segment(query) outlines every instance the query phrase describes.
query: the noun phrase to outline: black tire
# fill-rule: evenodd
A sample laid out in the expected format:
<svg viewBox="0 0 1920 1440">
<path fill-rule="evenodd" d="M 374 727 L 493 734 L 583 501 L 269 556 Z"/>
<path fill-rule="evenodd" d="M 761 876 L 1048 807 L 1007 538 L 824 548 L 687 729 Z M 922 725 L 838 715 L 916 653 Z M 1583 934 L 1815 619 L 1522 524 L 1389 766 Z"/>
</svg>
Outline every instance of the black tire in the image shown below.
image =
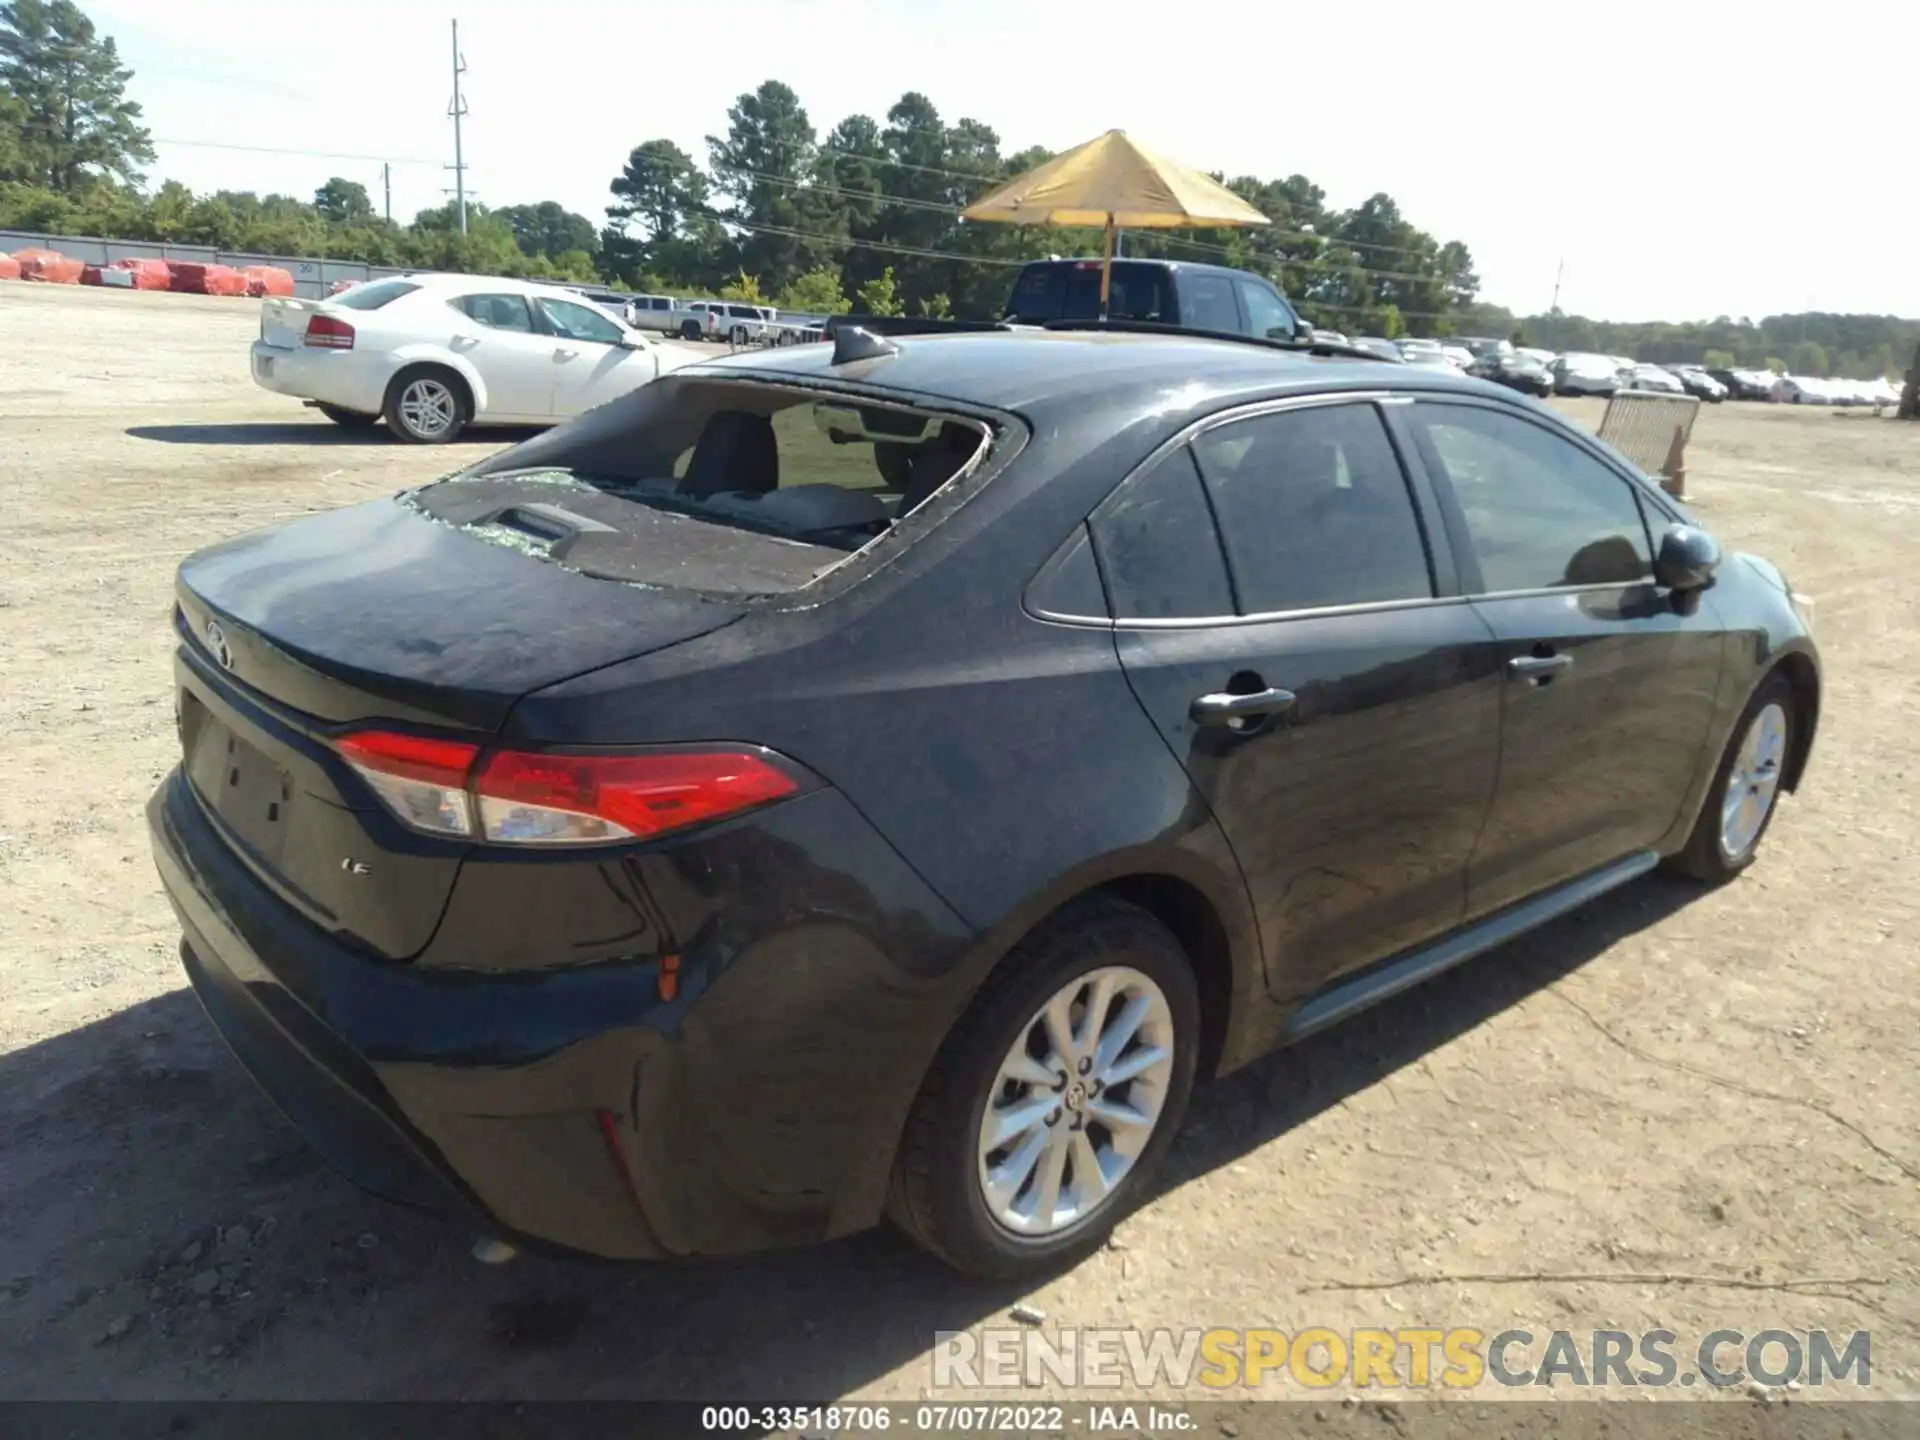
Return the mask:
<svg viewBox="0 0 1920 1440">
<path fill-rule="evenodd" d="M 1718 764 L 1694 828 L 1684 848 L 1665 862 L 1668 869 L 1715 886 L 1732 880 L 1752 863 L 1778 810 L 1779 785 L 1756 834 L 1739 854 L 1730 854 L 1722 841 L 1722 814 L 1730 777 L 1754 719 L 1769 705 L 1778 705 L 1785 715 L 1786 731 L 1779 762 L 1783 770 L 1795 751 L 1801 719 L 1794 691 L 1787 678 L 1776 670 L 1758 687 L 1737 721 Z"/>
<path fill-rule="evenodd" d="M 699 341 L 702 337 L 702 333 L 697 321 L 687 320 L 680 325 L 680 335 L 683 340 L 690 341 Z"/>
<path fill-rule="evenodd" d="M 333 423 L 350 428 L 370 428 L 380 422 L 382 416 L 347 409 L 324 403 L 316 403 L 314 408 L 322 415 Z"/>
<path fill-rule="evenodd" d="M 996 969 L 940 1050 L 910 1114 L 894 1168 L 888 1202 L 889 1217 L 911 1238 L 964 1275 L 985 1279 L 1035 1275 L 1069 1263 L 1099 1247 L 1114 1225 L 1145 1197 L 1181 1123 L 1192 1088 L 1200 1033 L 1200 996 L 1191 961 L 1170 931 L 1149 913 L 1118 900 L 1099 898 L 1073 904 L 1037 927 Z M 1042 1239 L 1018 1236 L 991 1217 L 979 1183 L 977 1140 L 1000 1064 L 1046 1002 L 1077 977 L 1111 965 L 1126 965 L 1155 982 L 1168 1002 L 1174 1053 L 1164 1104 L 1154 1130 L 1132 1167 L 1089 1215 Z"/>
<path fill-rule="evenodd" d="M 383 406 L 382 416 L 390 433 L 403 441 L 416 444 L 445 444 L 456 438 L 470 421 L 473 414 L 472 396 L 464 380 L 457 372 L 440 365 L 414 365 L 402 370 L 390 382 Z M 452 403 L 452 417 L 442 428 L 431 431 L 408 420 L 405 406 L 409 392 L 416 384 L 438 387 Z"/>
</svg>

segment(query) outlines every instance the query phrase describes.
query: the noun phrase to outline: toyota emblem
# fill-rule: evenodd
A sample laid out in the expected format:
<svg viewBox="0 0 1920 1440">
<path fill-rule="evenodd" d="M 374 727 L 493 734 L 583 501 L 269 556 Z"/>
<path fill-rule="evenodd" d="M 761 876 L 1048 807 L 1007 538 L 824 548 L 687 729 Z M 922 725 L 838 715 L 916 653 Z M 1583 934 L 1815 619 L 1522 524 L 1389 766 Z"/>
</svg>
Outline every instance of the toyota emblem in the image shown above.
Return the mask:
<svg viewBox="0 0 1920 1440">
<path fill-rule="evenodd" d="M 209 620 L 205 626 L 204 633 L 207 644 L 213 656 L 223 668 L 231 670 L 233 665 L 233 655 L 222 627 L 215 621 Z"/>
</svg>

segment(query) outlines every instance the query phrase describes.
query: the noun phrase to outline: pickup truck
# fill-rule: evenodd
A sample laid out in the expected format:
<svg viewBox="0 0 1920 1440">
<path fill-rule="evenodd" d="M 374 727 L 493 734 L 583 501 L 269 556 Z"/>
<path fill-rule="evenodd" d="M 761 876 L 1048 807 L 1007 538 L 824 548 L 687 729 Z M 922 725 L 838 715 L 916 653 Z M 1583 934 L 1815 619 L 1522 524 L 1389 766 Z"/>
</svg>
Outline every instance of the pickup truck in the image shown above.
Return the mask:
<svg viewBox="0 0 1920 1440">
<path fill-rule="evenodd" d="M 673 323 L 671 331 L 688 340 L 704 339 L 742 345 L 761 343 L 777 324 L 773 308 L 738 302 L 699 300 L 689 302 L 672 313 Z"/>
<path fill-rule="evenodd" d="M 675 312 L 683 308 L 683 302 L 677 298 L 663 295 L 642 294 L 629 297 L 626 306 L 626 320 L 631 328 L 650 330 L 666 333 L 676 333 Z"/>
<path fill-rule="evenodd" d="M 1167 260 L 1117 259 L 1112 262 L 1108 317 L 1284 340 L 1313 338 L 1313 328 L 1302 321 L 1276 286 L 1260 275 L 1226 267 Z M 1016 279 L 1003 316 L 1005 322 L 1031 324 L 1097 318 L 1101 260 L 1081 258 L 1037 261 L 1025 265 Z"/>
</svg>

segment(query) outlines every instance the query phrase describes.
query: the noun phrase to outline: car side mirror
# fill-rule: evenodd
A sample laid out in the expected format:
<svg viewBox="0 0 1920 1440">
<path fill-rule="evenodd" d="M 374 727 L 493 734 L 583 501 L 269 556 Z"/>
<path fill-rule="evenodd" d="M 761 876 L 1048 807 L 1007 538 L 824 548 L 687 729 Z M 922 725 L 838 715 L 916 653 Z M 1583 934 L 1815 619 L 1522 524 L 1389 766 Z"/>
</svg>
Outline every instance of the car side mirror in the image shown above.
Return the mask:
<svg viewBox="0 0 1920 1440">
<path fill-rule="evenodd" d="M 1314 326 L 1304 319 L 1296 317 L 1293 332 L 1293 340 L 1310 343 L 1313 339 Z"/>
<path fill-rule="evenodd" d="M 1654 563 L 1654 578 L 1657 584 L 1673 592 L 1677 601 L 1684 599 L 1694 605 L 1700 592 L 1712 585 L 1721 559 L 1721 550 L 1716 540 L 1708 533 L 1694 526 L 1677 524 L 1668 527 L 1661 535 Z"/>
<path fill-rule="evenodd" d="M 644 336 L 637 332 L 629 330 L 622 333 L 619 342 L 621 347 L 632 350 L 644 350 L 648 348 L 650 342 Z"/>
</svg>

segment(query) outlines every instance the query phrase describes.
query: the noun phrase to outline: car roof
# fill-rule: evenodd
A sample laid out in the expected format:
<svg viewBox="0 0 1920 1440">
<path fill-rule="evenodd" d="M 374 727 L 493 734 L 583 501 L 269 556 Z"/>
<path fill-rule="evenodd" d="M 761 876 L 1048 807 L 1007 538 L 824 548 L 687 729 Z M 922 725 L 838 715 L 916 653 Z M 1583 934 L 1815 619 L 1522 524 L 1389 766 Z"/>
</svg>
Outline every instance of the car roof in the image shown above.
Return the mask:
<svg viewBox="0 0 1920 1440">
<path fill-rule="evenodd" d="M 1022 413 L 1037 421 L 1054 411 L 1104 407 L 1123 419 L 1152 410 L 1162 414 L 1202 414 L 1242 400 L 1292 391 L 1392 388 L 1439 388 L 1505 396 L 1495 387 L 1473 378 L 1410 372 L 1405 365 L 1377 360 L 1328 359 L 1235 339 L 1088 330 L 1046 331 L 1035 329 L 889 337 L 896 354 L 835 367 L 831 345 L 794 346 L 707 362 L 702 372 L 724 371 L 767 380 L 783 375 L 801 380 L 838 381 L 982 408 Z"/>
<path fill-rule="evenodd" d="M 1253 270 L 1201 262 L 1152 257 L 1114 256 L 1113 263 L 1117 266 L 1151 266 L 1173 271 L 1250 277 L 1264 280 L 1268 279 Z M 1045 267 L 1055 265 L 1071 266 L 1100 265 L 1103 261 L 1101 256 L 1064 256 L 1062 257 L 1028 261 L 1023 268 Z"/>
<path fill-rule="evenodd" d="M 587 289 L 508 278 L 457 273 L 421 272 L 381 278 L 406 281 L 432 291 L 475 291 L 491 294 L 513 294 L 536 295 L 559 299 L 576 300 L 589 297 Z M 594 294 L 611 293 L 594 290 Z"/>
</svg>

